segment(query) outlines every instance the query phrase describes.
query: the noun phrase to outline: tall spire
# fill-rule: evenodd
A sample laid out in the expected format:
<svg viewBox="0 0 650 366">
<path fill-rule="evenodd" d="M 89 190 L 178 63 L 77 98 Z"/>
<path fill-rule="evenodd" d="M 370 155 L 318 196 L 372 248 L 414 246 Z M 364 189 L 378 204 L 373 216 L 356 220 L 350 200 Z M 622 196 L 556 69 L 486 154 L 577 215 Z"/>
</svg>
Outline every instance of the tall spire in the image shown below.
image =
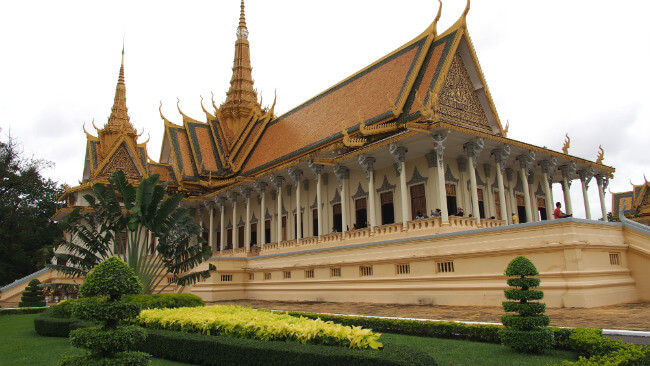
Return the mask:
<svg viewBox="0 0 650 366">
<path fill-rule="evenodd" d="M 126 104 L 126 91 L 124 73 L 124 46 L 123 44 L 121 63 L 113 106 L 107 122 L 104 127 L 104 131 L 116 132 L 124 130 L 127 134 L 137 134 L 136 131 L 130 121 Z"/>
<path fill-rule="evenodd" d="M 241 0 L 241 2 L 240 9 L 241 7 L 240 14 L 239 25 L 238 29 L 248 29 L 246 28 L 245 15 L 245 7 L 244 0 Z"/>
<path fill-rule="evenodd" d="M 248 31 L 245 19 L 245 8 L 244 1 L 242 0 L 241 5 L 239 24 L 236 32 L 237 38 L 235 44 L 235 52 L 233 66 L 233 72 L 226 100 L 219 109 L 226 125 L 226 132 L 232 137 L 244 126 L 252 112 L 260 112 L 261 108 L 257 100 L 257 94 L 253 86 L 252 71 L 250 59 L 250 52 L 248 38 Z"/>
</svg>

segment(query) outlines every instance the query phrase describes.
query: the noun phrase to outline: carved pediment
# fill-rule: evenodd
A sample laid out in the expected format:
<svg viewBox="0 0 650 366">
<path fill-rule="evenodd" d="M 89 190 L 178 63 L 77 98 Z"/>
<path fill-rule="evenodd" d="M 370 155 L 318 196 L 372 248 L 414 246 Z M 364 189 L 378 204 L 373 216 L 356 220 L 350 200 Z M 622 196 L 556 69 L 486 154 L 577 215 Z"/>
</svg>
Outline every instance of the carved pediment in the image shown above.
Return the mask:
<svg viewBox="0 0 650 366">
<path fill-rule="evenodd" d="M 125 143 L 122 143 L 111 156 L 107 157 L 107 162 L 98 175 L 100 177 L 107 177 L 117 171 L 122 170 L 124 173 L 127 179 L 138 180 L 142 179 L 142 174 L 135 161 L 134 158 L 129 151 Z"/>
<path fill-rule="evenodd" d="M 492 131 L 490 124 L 476 92 L 467 70 L 459 53 L 457 51 L 453 59 L 443 87 L 439 95 L 440 112 L 443 118 L 474 129 L 478 128 L 490 132 Z"/>
</svg>

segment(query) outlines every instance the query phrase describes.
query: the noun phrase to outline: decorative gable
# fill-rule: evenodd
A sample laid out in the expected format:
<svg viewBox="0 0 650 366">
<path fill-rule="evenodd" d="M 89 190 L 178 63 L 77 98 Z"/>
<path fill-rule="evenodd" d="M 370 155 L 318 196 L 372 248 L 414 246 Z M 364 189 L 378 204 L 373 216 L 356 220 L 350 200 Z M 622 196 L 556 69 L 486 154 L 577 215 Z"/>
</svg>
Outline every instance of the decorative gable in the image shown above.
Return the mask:
<svg viewBox="0 0 650 366">
<path fill-rule="evenodd" d="M 106 165 L 102 168 L 98 175 L 100 177 L 108 177 L 113 173 L 120 170 L 123 171 L 127 179 L 138 180 L 142 179 L 143 174 L 137 165 L 136 161 L 129 151 L 124 141 L 115 151 L 113 154 L 106 159 L 107 161 Z"/>
<path fill-rule="evenodd" d="M 452 121 L 469 128 L 483 130 L 491 134 L 492 129 L 473 85 L 466 67 L 458 50 L 454 55 L 450 68 L 439 96 L 440 111 L 443 116 Z"/>
</svg>

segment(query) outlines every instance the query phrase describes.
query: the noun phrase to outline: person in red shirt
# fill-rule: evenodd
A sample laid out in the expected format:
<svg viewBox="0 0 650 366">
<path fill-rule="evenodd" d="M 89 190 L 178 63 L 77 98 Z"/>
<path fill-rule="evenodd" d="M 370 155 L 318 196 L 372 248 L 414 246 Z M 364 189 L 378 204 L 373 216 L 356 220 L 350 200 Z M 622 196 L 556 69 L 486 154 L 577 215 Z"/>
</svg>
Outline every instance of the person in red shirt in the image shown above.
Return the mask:
<svg viewBox="0 0 650 366">
<path fill-rule="evenodd" d="M 573 215 L 568 215 L 562 212 L 561 210 L 561 206 L 562 206 L 560 202 L 557 202 L 556 205 L 556 209 L 554 210 L 554 214 L 553 214 L 555 219 L 558 219 L 567 217 L 571 217 Z"/>
</svg>

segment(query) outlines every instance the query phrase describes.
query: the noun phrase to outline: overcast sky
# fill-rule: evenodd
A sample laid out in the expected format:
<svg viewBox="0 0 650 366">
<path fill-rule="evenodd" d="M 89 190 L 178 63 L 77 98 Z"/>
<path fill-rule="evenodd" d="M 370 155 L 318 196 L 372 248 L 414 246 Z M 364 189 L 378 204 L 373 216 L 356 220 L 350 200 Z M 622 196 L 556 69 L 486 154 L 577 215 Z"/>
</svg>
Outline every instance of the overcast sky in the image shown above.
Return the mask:
<svg viewBox="0 0 650 366">
<path fill-rule="evenodd" d="M 53 161 L 56 166 L 44 175 L 73 186 L 82 178 L 85 140 L 82 124 L 93 133 L 92 120 L 100 127 L 106 122 L 112 105 L 119 68 L 123 36 L 126 44 L 125 71 L 129 114 L 133 125 L 151 139 L 147 150 L 154 161 L 159 158 L 163 126 L 157 107 L 162 100 L 164 116 L 177 124 L 183 122 L 175 107 L 178 96 L 183 112 L 199 120 L 205 120 L 199 103 L 202 95 L 207 109 L 213 91 L 217 106 L 223 101 L 229 85 L 239 13 L 239 0 L 191 1 L 4 1 L 0 8 L 0 128 L 23 144 L 26 154 Z M 595 161 L 599 144 L 605 149 L 605 164 L 616 167 L 615 179 L 609 184 L 613 193 L 631 189 L 630 181 L 641 184 L 644 172 L 650 174 L 650 156 L 647 149 L 650 138 L 650 24 L 647 20 L 649 1 L 548 0 L 543 1 L 495 0 L 473 2 L 467 25 L 502 123 L 511 122 L 508 137 L 560 151 L 566 132 L 571 136 L 570 154 Z M 247 0 L 246 13 L 255 86 L 264 98 L 264 104 L 270 104 L 277 89 L 276 114 L 280 115 L 406 43 L 426 29 L 436 15 L 438 3 L 432 0 L 332 0 L 319 2 L 286 0 Z M 438 28 L 441 32 L 455 22 L 463 11 L 465 0 L 446 0 Z M 585 214 L 578 182 L 572 188 L 574 211 L 579 218 Z M 594 180 L 589 194 L 594 219 L 601 217 Z"/>
</svg>

